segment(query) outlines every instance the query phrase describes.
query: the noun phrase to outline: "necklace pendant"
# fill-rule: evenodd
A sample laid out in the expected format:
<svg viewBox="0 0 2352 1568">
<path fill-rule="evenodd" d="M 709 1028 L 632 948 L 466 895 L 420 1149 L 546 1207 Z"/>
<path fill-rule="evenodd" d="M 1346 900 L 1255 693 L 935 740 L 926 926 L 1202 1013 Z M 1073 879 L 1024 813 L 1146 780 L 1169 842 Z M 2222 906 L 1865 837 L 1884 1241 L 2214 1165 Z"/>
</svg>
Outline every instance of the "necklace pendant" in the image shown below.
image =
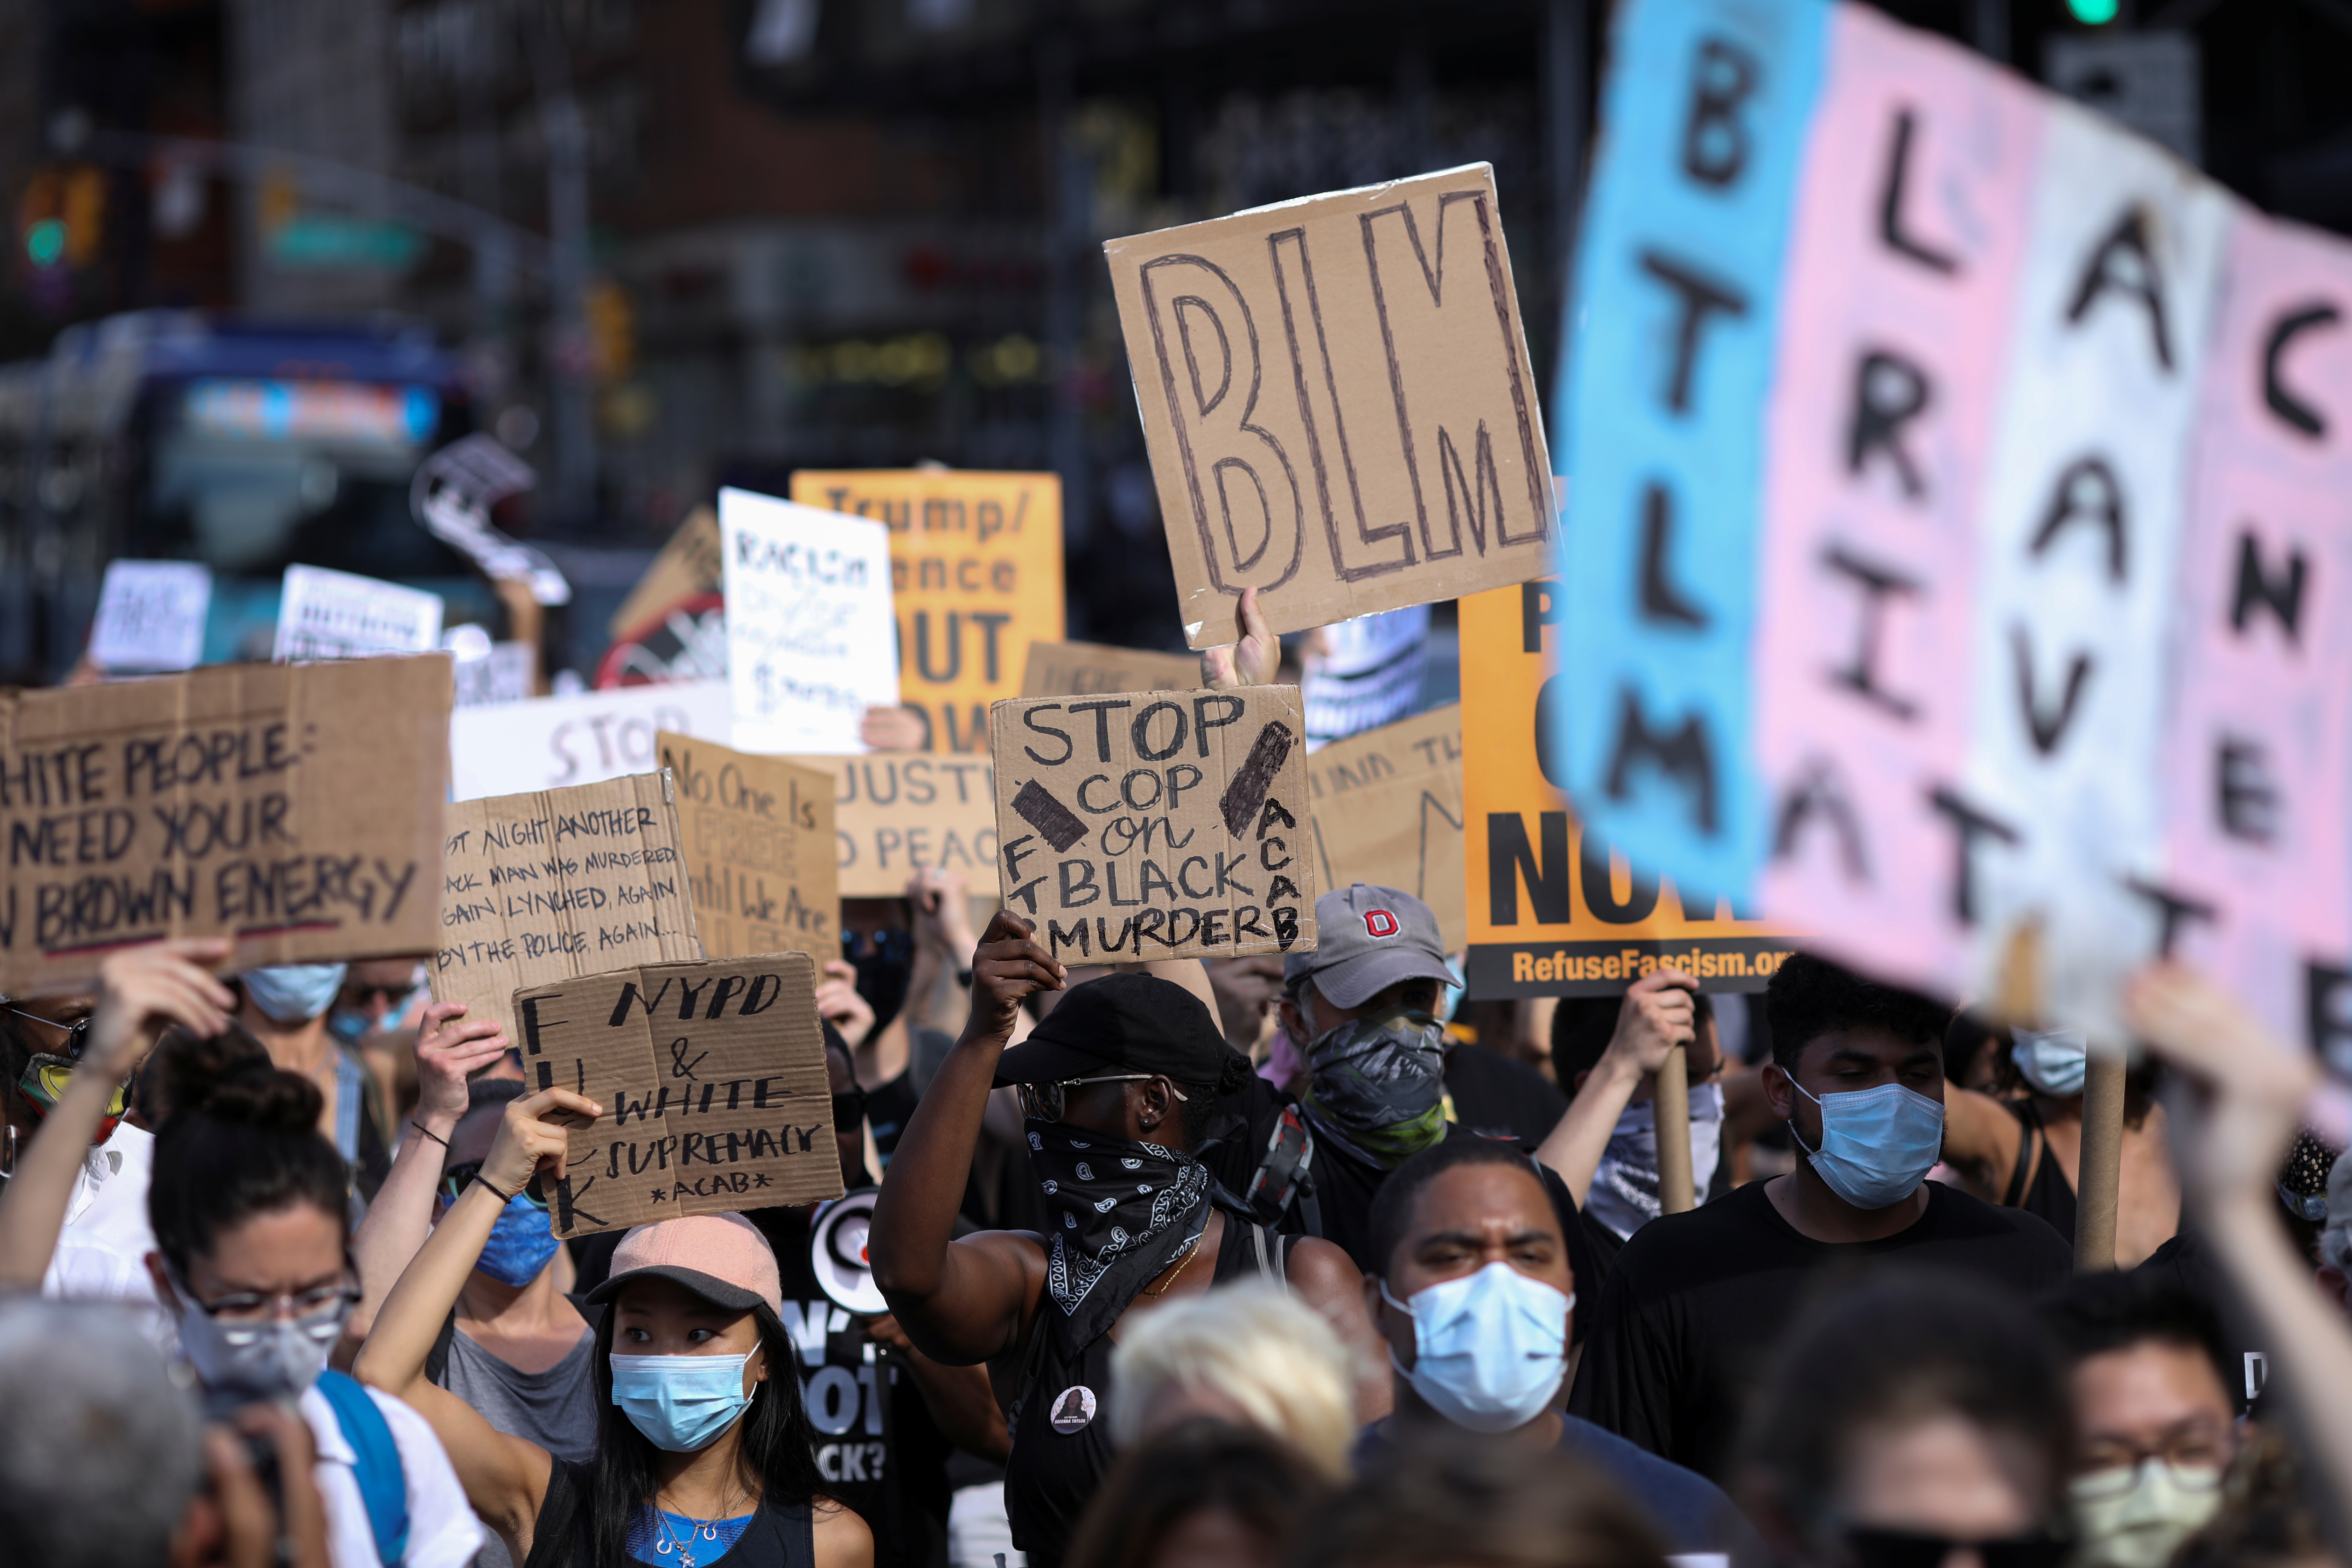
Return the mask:
<svg viewBox="0 0 2352 1568">
<path fill-rule="evenodd" d="M 657 1554 L 666 1555 L 671 1554 L 676 1549 L 672 1541 L 666 1537 L 656 1543 L 656 1550 Z"/>
<path fill-rule="evenodd" d="M 719 1539 L 713 1521 L 702 1521 L 695 1533 L 701 1538 L 715 1542 Z"/>
</svg>

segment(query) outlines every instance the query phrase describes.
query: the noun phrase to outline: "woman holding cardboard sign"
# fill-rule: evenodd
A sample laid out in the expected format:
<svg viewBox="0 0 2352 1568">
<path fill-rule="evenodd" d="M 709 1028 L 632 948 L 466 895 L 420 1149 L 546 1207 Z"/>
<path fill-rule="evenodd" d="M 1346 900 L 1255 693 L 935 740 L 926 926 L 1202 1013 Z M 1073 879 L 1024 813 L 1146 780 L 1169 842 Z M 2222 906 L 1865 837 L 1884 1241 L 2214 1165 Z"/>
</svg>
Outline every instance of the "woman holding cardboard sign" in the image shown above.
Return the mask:
<svg viewBox="0 0 2352 1568">
<path fill-rule="evenodd" d="M 1227 1047 L 1210 1007 L 1181 985 L 1147 974 L 1116 974 L 1073 988 L 1019 1047 L 1005 1048 L 1024 996 L 1064 988 L 1068 973 L 1032 940 L 1034 926 L 1010 911 L 998 912 L 974 954 L 971 1021 L 929 1086 L 899 1142 L 867 1239 L 873 1274 L 906 1332 L 927 1355 L 955 1365 L 1019 1356 L 1006 1498 L 1015 1542 L 1035 1564 L 1058 1563 L 1112 1456 L 1107 1419 L 1113 1341 L 1139 1314 L 1229 1281 L 1267 1277 L 1286 1284 L 1357 1347 L 1359 1364 L 1386 1370 L 1364 1313 L 1362 1279 L 1343 1251 L 1323 1240 L 1276 1237 L 1212 1205 L 1213 1180 L 1194 1153 L 1217 1128 L 1223 1100 L 1243 1085 L 1249 1064 Z M 952 1237 L 992 1086 L 1018 1085 L 1024 1103 L 1029 1159 L 1051 1217 L 1048 1238 L 1006 1230 Z M 1359 1391 L 1360 1419 L 1386 1412 L 1385 1376 Z"/>
<path fill-rule="evenodd" d="M 756 1228 L 738 1215 L 696 1215 L 633 1228 L 614 1253 L 611 1275 L 588 1299 L 609 1306 L 597 1331 L 595 1361 L 601 1434 L 593 1463 L 558 1461 L 543 1447 L 494 1429 L 479 1413 L 425 1376 L 427 1354 L 499 1217 L 543 1169 L 562 1170 L 568 1132 L 549 1116 L 569 1110 L 593 1119 L 602 1108 L 565 1089 L 547 1089 L 509 1103 L 499 1133 L 467 1189 L 451 1206 L 384 1302 L 354 1370 L 361 1380 L 408 1402 L 440 1435 L 473 1507 L 526 1568 L 623 1568 L 633 1561 L 698 1568 L 871 1568 L 874 1545 L 864 1520 L 820 1492 L 812 1426 L 803 1405 L 792 1343 L 781 1321 L 781 1282 L 775 1258 Z"/>
</svg>

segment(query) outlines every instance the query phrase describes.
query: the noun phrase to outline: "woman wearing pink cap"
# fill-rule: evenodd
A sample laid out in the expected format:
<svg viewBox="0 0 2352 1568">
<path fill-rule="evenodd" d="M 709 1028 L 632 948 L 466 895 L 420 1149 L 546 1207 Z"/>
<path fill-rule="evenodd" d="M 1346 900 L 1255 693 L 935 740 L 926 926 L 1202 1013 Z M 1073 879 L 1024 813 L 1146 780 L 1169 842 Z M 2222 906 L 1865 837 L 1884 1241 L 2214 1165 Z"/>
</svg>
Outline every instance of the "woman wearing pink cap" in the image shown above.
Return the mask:
<svg viewBox="0 0 2352 1568">
<path fill-rule="evenodd" d="M 633 1228 L 614 1254 L 610 1276 L 588 1299 L 607 1308 L 596 1332 L 597 1403 L 604 1413 L 598 1456 L 587 1465 L 558 1461 L 540 1446 L 494 1429 L 478 1412 L 425 1377 L 425 1358 L 500 1214 L 542 1169 L 562 1170 L 567 1131 L 543 1117 L 562 1110 L 597 1117 L 602 1108 L 567 1090 L 547 1089 L 509 1104 L 502 1129 L 470 1187 L 451 1206 L 386 1300 L 353 1370 L 362 1381 L 404 1400 L 429 1421 L 446 1447 L 474 1509 L 525 1568 L 622 1568 L 632 1562 L 682 1568 L 871 1568 L 872 1534 L 856 1512 L 820 1494 L 813 1439 L 780 1310 L 782 1293 L 776 1258 L 757 1229 L 737 1214 L 692 1216 Z"/>
</svg>

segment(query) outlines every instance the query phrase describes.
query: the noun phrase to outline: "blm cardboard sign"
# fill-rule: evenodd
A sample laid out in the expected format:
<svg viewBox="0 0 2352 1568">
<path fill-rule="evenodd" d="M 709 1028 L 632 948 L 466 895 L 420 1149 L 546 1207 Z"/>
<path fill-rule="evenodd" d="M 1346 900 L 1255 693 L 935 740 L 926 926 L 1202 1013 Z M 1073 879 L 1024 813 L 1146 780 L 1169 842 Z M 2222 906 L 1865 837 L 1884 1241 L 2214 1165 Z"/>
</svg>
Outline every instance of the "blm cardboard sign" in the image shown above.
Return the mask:
<svg viewBox="0 0 2352 1568">
<path fill-rule="evenodd" d="M 772 757 L 748 755 L 688 735 L 663 731 L 658 738 L 663 765 L 674 778 L 684 856 L 699 937 L 708 956 L 728 958 L 790 950 L 810 953 L 820 963 L 840 955 L 832 781 L 830 774 Z"/>
<path fill-rule="evenodd" d="M 1021 694 L 1025 697 L 1192 689 L 1201 685 L 1201 664 L 1195 657 L 1087 643 L 1032 641 L 1027 649 Z"/>
<path fill-rule="evenodd" d="M 1079 963 L 1283 953 L 1314 949 L 1317 887 L 1305 775 L 1301 702 L 1296 686 L 1004 700 L 992 707 L 1000 883 L 1005 903 L 1031 918 L 1055 957 Z"/>
<path fill-rule="evenodd" d="M 1237 595 L 1252 584 L 1275 631 L 1287 632 L 1515 583 L 1548 571 L 1556 532 L 1549 458 L 1490 167 L 1482 163 L 1243 212 L 1223 218 L 1111 241 L 1105 245 L 1191 647 L 1233 642 Z"/>
<path fill-rule="evenodd" d="M 495 1017 L 519 1040 L 509 998 L 517 988 L 635 963 L 701 959 L 683 858 L 671 778 L 664 773 L 449 805 L 442 864 L 441 921 L 430 978 L 434 999 L 465 1001 L 473 1018 Z"/>
<path fill-rule="evenodd" d="M 785 952 L 705 962 L 644 965 L 524 988 L 513 993 L 527 1079 L 533 1087 L 572 1089 L 604 1108 L 604 1115 L 571 1130 L 566 1171 L 547 1194 L 553 1232 L 566 1237 L 669 1218 L 829 1199 L 843 1194 L 822 1034 L 814 1005 L 815 961 L 804 952 Z"/>
<path fill-rule="evenodd" d="M 1464 823 L 1461 706 L 1453 703 L 1325 745 L 1306 759 L 1319 870 L 1325 888 L 1344 888 L 1359 880 L 1408 891 L 1432 908 L 1449 952 L 1460 950 L 1467 937 L 1463 857 Z"/>
<path fill-rule="evenodd" d="M 87 983 L 111 950 L 168 936 L 234 936 L 237 942 L 229 968 L 421 952 L 435 946 L 451 684 L 449 660 L 438 656 L 339 665 L 215 667 L 180 676 L 73 689 L 0 693 L 0 826 L 8 847 L 0 895 L 0 990 L 16 995 Z"/>
</svg>

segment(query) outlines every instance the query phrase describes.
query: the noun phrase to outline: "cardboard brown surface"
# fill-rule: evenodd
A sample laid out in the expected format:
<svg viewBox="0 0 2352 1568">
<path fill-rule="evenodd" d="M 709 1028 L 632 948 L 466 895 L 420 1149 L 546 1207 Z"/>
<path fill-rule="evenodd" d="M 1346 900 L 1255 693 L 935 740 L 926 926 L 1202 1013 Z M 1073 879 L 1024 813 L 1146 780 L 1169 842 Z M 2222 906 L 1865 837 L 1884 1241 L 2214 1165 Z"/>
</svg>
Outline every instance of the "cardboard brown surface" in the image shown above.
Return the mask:
<svg viewBox="0 0 2352 1568">
<path fill-rule="evenodd" d="M 441 925 L 430 977 L 434 999 L 466 1001 L 471 1018 L 494 1017 L 519 1041 L 509 999 L 516 989 L 635 963 L 697 960 L 703 957 L 684 866 L 673 786 L 668 773 L 656 772 L 575 786 L 449 804 L 442 862 Z"/>
<path fill-rule="evenodd" d="M 1201 661 L 1195 657 L 1087 643 L 1033 641 L 1028 647 L 1020 695 L 1029 697 L 1134 691 L 1192 689 L 1202 685 Z"/>
<path fill-rule="evenodd" d="M 617 639 L 683 599 L 718 589 L 722 574 L 721 540 L 714 508 L 699 505 L 690 511 L 608 622 L 608 634 Z"/>
<path fill-rule="evenodd" d="M 1324 746 L 1306 758 L 1320 877 L 1327 890 L 1361 881 L 1396 888 L 1420 898 L 1434 912 L 1449 952 L 1463 949 L 1467 936 L 1463 857 L 1464 826 L 1461 705 L 1451 704 Z"/>
<path fill-rule="evenodd" d="M 832 776 L 775 757 L 750 755 L 674 731 L 656 736 L 662 764 L 673 774 L 683 852 L 699 938 L 708 957 L 729 958 L 790 950 L 811 953 L 820 963 L 840 955 Z"/>
<path fill-rule="evenodd" d="M 903 896 L 908 877 L 919 867 L 936 867 L 961 873 L 977 890 L 986 890 L 996 852 L 997 816 L 993 795 L 994 765 L 989 756 L 915 752 L 875 752 L 858 756 L 799 756 L 790 760 L 803 767 L 825 772 L 834 778 L 837 894 L 841 899 Z"/>
<path fill-rule="evenodd" d="M 1020 690 L 1022 651 L 1034 639 L 1057 639 L 1065 629 L 1060 479 L 1055 473 L 930 469 L 799 470 L 791 477 L 791 500 L 882 522 L 889 531 L 893 608 L 898 630 L 900 701 L 922 716 L 928 751 L 985 753 L 987 704 Z"/>
<path fill-rule="evenodd" d="M 527 1080 L 533 1088 L 569 1088 L 604 1107 L 604 1115 L 570 1130 L 565 1175 L 545 1186 L 553 1232 L 566 1237 L 670 1218 L 811 1202 L 843 1194 L 822 1033 L 814 1005 L 815 961 L 803 952 L 783 952 L 703 962 L 642 965 L 519 989 L 512 994 Z"/>
<path fill-rule="evenodd" d="M 1179 589 L 1180 618 L 1193 648 L 1234 642 L 1239 592 L 1255 584 L 1272 628 L 1282 633 L 1518 582 L 1549 571 L 1555 531 L 1549 456 L 1489 165 L 1481 163 L 1238 213 L 1220 219 L 1109 241 L 1105 246 Z"/>
<path fill-rule="evenodd" d="M 450 660 L 439 655 L 309 666 L 222 666 L 171 677 L 70 689 L 0 692 L 0 827 L 8 847 L 0 895 L 0 990 L 20 995 L 86 984 L 113 948 L 168 936 L 236 935 L 229 968 L 424 952 L 436 945 L 442 814 L 448 771 Z"/>
<path fill-rule="evenodd" d="M 1072 963 L 1289 952 L 1316 947 L 1315 879 L 1299 691 L 1295 686 L 1008 700 L 991 710 L 996 764 L 1000 884 L 1005 903 L 1036 923 L 1042 944 Z"/>
</svg>

